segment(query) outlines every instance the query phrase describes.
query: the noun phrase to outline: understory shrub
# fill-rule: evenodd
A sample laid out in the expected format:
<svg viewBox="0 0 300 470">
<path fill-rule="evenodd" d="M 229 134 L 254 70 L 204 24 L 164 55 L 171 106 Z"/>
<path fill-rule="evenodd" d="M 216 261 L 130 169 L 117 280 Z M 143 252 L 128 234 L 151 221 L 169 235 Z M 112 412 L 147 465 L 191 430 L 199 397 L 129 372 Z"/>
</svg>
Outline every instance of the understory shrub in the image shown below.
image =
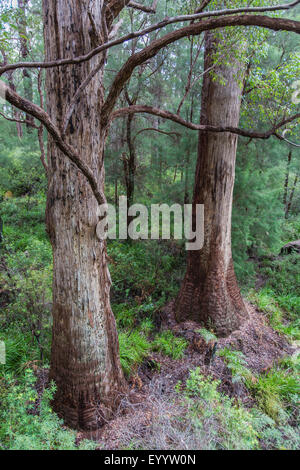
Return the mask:
<svg viewBox="0 0 300 470">
<path fill-rule="evenodd" d="M 63 422 L 58 417 L 51 409 L 50 402 L 53 398 L 55 390 L 54 384 L 51 384 L 48 389 L 45 389 L 38 403 L 38 396 L 34 386 L 36 380 L 32 371 L 27 368 L 23 382 L 17 383 L 9 373 L 0 379 L 0 449 L 5 450 L 90 450 L 95 449 L 96 443 L 84 440 L 77 446 L 75 443 L 76 435 L 75 431 L 68 430 L 63 426 Z"/>
<path fill-rule="evenodd" d="M 183 338 L 174 336 L 174 335 L 170 330 L 166 330 L 156 335 L 156 336 L 152 344 L 153 351 L 161 352 L 161 353 L 166 355 L 174 359 L 180 359 L 184 357 L 184 352 L 188 345 L 187 341 Z"/>
<path fill-rule="evenodd" d="M 120 360 L 124 372 L 128 377 L 136 369 L 139 364 L 143 362 L 144 358 L 148 355 L 151 346 L 144 334 L 138 331 L 133 331 L 129 333 L 127 332 L 120 332 L 119 335 Z"/>
</svg>

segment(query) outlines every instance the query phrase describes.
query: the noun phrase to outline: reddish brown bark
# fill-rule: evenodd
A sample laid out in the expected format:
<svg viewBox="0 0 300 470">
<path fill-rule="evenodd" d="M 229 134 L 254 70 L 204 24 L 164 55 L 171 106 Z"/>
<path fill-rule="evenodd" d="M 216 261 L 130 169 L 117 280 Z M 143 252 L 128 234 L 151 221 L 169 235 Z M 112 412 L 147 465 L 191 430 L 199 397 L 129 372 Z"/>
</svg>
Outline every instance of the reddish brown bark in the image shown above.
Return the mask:
<svg viewBox="0 0 300 470">
<path fill-rule="evenodd" d="M 218 134 L 207 132 L 200 132 L 199 137 L 198 159 L 196 169 L 193 204 L 204 204 L 205 210 L 204 246 L 202 250 L 189 251 L 186 275 L 175 303 L 175 314 L 178 321 L 191 319 L 213 328 L 220 335 L 226 335 L 238 327 L 247 316 L 247 312 L 240 293 L 234 271 L 231 249 L 231 223 L 232 197 L 234 182 L 237 136 L 230 133 Z M 201 124 L 207 124 L 217 126 L 237 126 L 239 121 L 241 90 L 236 80 L 237 74 L 241 72 L 241 66 L 232 58 L 232 66 L 218 66 L 215 74 L 226 79 L 226 86 L 222 85 L 220 80 L 214 80 L 210 74 L 205 75 L 202 92 L 201 115 Z M 205 71 L 212 65 L 214 50 L 217 44 L 212 33 L 206 34 Z"/>
<path fill-rule="evenodd" d="M 124 382 L 119 359 L 116 327 L 109 300 L 110 280 L 106 258 L 106 246 L 96 238 L 95 228 L 99 219 L 97 214 L 98 204 L 87 180 L 71 161 L 66 159 L 51 136 L 48 151 L 48 166 L 49 186 L 47 198 L 47 226 L 53 249 L 53 335 L 50 376 L 58 387 L 53 406 L 69 426 L 79 429 L 95 429 L 106 421 L 118 405 Z M 91 27 L 87 13 L 90 1 L 43 0 L 46 60 L 53 60 L 62 57 L 84 54 L 92 48 L 89 32 Z M 96 83 L 92 81 L 81 95 L 78 111 L 73 113 L 64 137 L 66 143 L 75 148 L 82 162 L 90 167 L 101 190 L 104 178 L 103 157 L 106 129 L 101 129 L 99 118 L 103 95 L 101 84 L 102 74 L 100 70 Z M 46 78 L 47 110 L 57 129 L 61 128 L 64 113 L 68 107 L 78 87 L 101 58 L 88 63 L 67 68 L 48 70 Z M 93 1 L 93 14 L 97 27 L 101 29 L 101 1 Z"/>
</svg>

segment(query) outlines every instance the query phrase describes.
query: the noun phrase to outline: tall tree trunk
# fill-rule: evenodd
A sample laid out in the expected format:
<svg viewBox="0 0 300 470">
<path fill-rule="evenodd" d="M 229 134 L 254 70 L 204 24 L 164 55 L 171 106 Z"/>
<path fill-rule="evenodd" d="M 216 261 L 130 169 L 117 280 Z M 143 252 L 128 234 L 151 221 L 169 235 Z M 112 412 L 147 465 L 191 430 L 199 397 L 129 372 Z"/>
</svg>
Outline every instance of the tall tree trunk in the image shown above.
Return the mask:
<svg viewBox="0 0 300 470">
<path fill-rule="evenodd" d="M 130 207 L 133 203 L 135 184 L 136 157 L 136 154 L 134 144 L 132 137 L 132 122 L 135 115 L 128 115 L 127 120 L 127 143 L 129 152 L 129 156 L 127 160 L 127 190 L 128 206 Z"/>
<path fill-rule="evenodd" d="M 22 11 L 22 15 L 19 26 L 19 33 L 21 48 L 21 55 L 24 62 L 28 58 L 29 52 L 27 32 L 26 9 L 28 4 L 28 0 L 18 0 L 18 8 Z M 32 78 L 30 73 L 28 69 L 23 69 L 23 76 L 24 94 L 25 98 L 29 100 L 29 101 L 33 101 L 33 87 Z M 26 120 L 28 121 L 27 128 L 27 132 L 31 133 L 33 129 L 30 123 L 33 124 L 35 119 L 30 115 L 26 115 Z"/>
<path fill-rule="evenodd" d="M 298 182 L 299 176 L 299 174 L 296 174 L 292 188 L 289 196 L 289 200 L 287 203 L 285 213 L 285 218 L 287 219 L 289 215 L 289 213 L 291 209 L 292 204 L 294 196 L 294 193 Z"/>
<path fill-rule="evenodd" d="M 96 429 L 111 416 L 113 410 L 118 406 L 120 394 L 125 387 L 119 359 L 116 327 L 109 300 L 110 277 L 107 265 L 106 244 L 97 240 L 95 228 L 99 220 L 97 203 L 85 178 L 61 153 L 50 138 L 48 151 L 49 165 L 49 185 L 47 199 L 47 226 L 53 249 L 53 333 L 50 376 L 58 386 L 54 401 L 54 408 L 64 419 L 69 426 L 79 429 Z M 88 13 L 91 2 L 87 0 L 68 0 L 43 0 L 45 47 L 46 61 L 85 54 L 94 47 Z M 89 85 L 81 96 L 78 112 L 73 114 L 65 136 L 66 141 L 77 149 L 82 159 L 92 168 L 99 183 L 104 184 L 103 154 L 106 130 L 101 128 L 99 118 L 103 97 L 102 76 L 100 72 L 96 79 Z M 61 128 L 62 116 L 78 87 L 99 58 L 92 61 L 79 65 L 48 69 L 46 79 L 47 108 L 52 119 Z M 100 32 L 102 0 L 94 0 L 91 13 Z"/>
<path fill-rule="evenodd" d="M 285 181 L 284 186 L 283 203 L 286 210 L 287 201 L 287 197 L 289 182 L 289 175 L 290 165 L 292 157 L 292 151 L 290 151 L 287 158 L 287 163 Z"/>
<path fill-rule="evenodd" d="M 115 181 L 115 189 L 114 194 L 115 208 L 117 208 L 118 204 L 118 180 L 116 176 Z"/>
<path fill-rule="evenodd" d="M 202 250 L 188 252 L 187 271 L 175 304 L 175 313 L 177 321 L 191 319 L 213 328 L 218 335 L 223 336 L 238 328 L 242 321 L 248 315 L 239 290 L 234 270 L 231 249 L 231 223 L 232 199 L 234 183 L 237 137 L 231 133 L 221 134 L 203 132 L 199 133 L 199 142 L 193 201 L 193 219 L 195 219 L 195 204 L 204 204 L 205 216 L 204 239 L 204 246 Z M 241 96 L 241 90 L 237 82 L 237 75 L 242 72 L 242 67 L 233 57 L 231 66 L 219 65 L 213 72 L 227 81 L 225 87 L 219 79 L 214 80 L 209 73 L 205 74 L 202 91 L 201 116 L 201 124 L 229 126 L 238 126 L 239 120 Z M 205 71 L 212 66 L 214 53 L 218 43 L 213 33 L 206 33 Z"/>
<path fill-rule="evenodd" d="M 16 91 L 16 88 L 13 77 L 13 71 L 8 71 L 7 74 L 8 81 L 10 88 L 14 91 Z M 20 140 L 23 136 L 23 131 L 22 126 L 23 125 L 18 122 L 16 122 L 16 124 L 17 134 Z M 13 118 L 17 120 L 21 120 L 21 116 L 20 113 L 18 109 L 14 107 L 12 107 Z M 8 63 L 8 59 L 6 54 L 4 48 L 0 48 L 4 61 L 1 65 L 5 65 Z"/>
<path fill-rule="evenodd" d="M 189 170 L 190 154 L 190 147 L 189 147 L 185 158 L 184 171 L 185 178 L 184 185 L 184 204 L 189 204 L 189 187 L 188 189 L 189 183 L 189 177 L 188 179 L 189 174 Z"/>
<path fill-rule="evenodd" d="M 184 200 L 184 204 L 189 204 L 189 168 L 190 164 L 191 148 L 191 144 L 190 140 L 189 140 L 185 158 L 184 169 L 185 179 Z M 190 116 L 187 115 L 187 121 L 189 118 L 190 122 L 193 122 L 194 101 L 194 96 L 192 93 L 191 99 Z"/>
</svg>

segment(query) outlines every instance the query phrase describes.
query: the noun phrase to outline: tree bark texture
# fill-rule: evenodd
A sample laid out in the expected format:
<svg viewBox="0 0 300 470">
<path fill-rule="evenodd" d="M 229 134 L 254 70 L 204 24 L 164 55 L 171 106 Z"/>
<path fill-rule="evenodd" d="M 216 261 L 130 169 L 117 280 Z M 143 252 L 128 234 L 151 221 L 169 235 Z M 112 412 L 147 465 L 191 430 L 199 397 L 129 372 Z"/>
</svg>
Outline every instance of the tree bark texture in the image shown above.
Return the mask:
<svg viewBox="0 0 300 470">
<path fill-rule="evenodd" d="M 107 264 L 106 244 L 96 238 L 96 226 L 99 220 L 97 202 L 85 177 L 62 153 L 50 136 L 48 147 L 49 173 L 49 183 L 46 214 L 47 226 L 53 249 L 53 332 L 50 377 L 58 385 L 53 407 L 64 419 L 66 424 L 74 428 L 90 430 L 98 428 L 110 417 L 117 406 L 125 386 L 119 359 L 118 339 L 115 322 L 110 305 L 109 294 L 111 282 Z M 91 19 L 88 13 L 91 3 L 87 0 L 43 0 L 45 50 L 46 60 L 53 60 L 65 57 L 74 57 L 86 53 L 94 47 L 96 25 L 99 33 L 97 41 L 101 39 L 101 0 L 93 1 L 91 13 L 95 23 L 91 26 Z M 65 141 L 76 149 L 82 160 L 89 166 L 103 189 L 104 179 L 103 154 L 107 130 L 101 128 L 99 116 L 103 100 L 102 74 L 101 70 L 80 96 L 76 110 L 72 115 L 64 137 Z M 46 78 L 47 110 L 54 123 L 61 129 L 64 115 L 77 89 L 93 67 L 102 57 L 96 57 L 89 62 L 48 70 Z"/>
<path fill-rule="evenodd" d="M 174 307 L 177 321 L 191 319 L 213 329 L 218 335 L 223 336 L 238 328 L 241 323 L 248 315 L 241 296 L 234 270 L 231 248 L 231 220 L 237 141 L 237 136 L 230 133 L 219 134 L 208 132 L 199 132 L 199 138 L 198 157 L 196 169 L 193 202 L 193 219 L 196 204 L 205 204 L 204 246 L 202 250 L 188 252 L 187 271 Z M 202 91 L 201 116 L 201 124 L 229 126 L 237 126 L 239 122 L 241 95 L 241 89 L 236 78 L 243 73 L 242 65 L 233 57 L 231 65 L 218 65 L 213 72 L 216 79 L 209 73 L 205 73 Z M 209 69 L 213 63 L 214 52 L 218 46 L 218 41 L 212 32 L 206 34 L 205 53 L 205 70 Z M 220 77 L 226 81 L 225 85 L 221 83 Z"/>
</svg>

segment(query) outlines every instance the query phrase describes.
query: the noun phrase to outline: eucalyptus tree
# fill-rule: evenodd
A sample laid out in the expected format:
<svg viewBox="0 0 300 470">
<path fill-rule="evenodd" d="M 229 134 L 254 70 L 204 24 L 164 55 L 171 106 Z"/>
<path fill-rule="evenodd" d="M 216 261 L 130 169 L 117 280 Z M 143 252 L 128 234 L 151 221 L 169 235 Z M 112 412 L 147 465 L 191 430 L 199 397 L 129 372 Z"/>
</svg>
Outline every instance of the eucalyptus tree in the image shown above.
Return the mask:
<svg viewBox="0 0 300 470">
<path fill-rule="evenodd" d="M 230 133 L 219 135 L 212 132 L 199 132 L 198 157 L 195 177 L 193 207 L 197 204 L 204 204 L 205 209 L 204 232 L 204 245 L 202 250 L 188 252 L 188 257 L 186 274 L 174 306 L 175 315 L 178 321 L 190 319 L 200 322 L 212 328 L 220 335 L 226 335 L 239 327 L 248 316 L 247 309 L 242 298 L 235 274 L 231 245 L 231 230 L 232 208 L 237 146 L 237 136 Z M 292 81 L 299 71 L 299 59 L 294 51 L 291 61 L 284 63 L 276 64 L 275 75 L 274 68 L 270 70 L 264 88 L 261 78 L 262 67 L 253 67 L 253 56 L 257 62 L 257 45 L 263 45 L 268 39 L 266 34 L 259 35 L 248 45 L 250 38 L 247 31 L 240 30 L 229 36 L 225 30 L 217 33 L 207 32 L 206 36 L 204 69 L 211 71 L 203 76 L 200 124 L 205 125 L 224 125 L 237 127 L 239 123 L 242 99 L 247 103 L 249 120 L 250 108 L 254 106 L 256 115 L 253 119 L 260 125 L 269 121 L 269 127 L 276 127 L 276 122 L 285 120 L 292 115 L 292 125 L 296 127 L 298 118 L 297 107 L 292 102 Z M 261 100 L 260 112 L 257 112 L 258 100 Z M 247 99 L 247 95 L 254 90 L 254 95 Z M 257 86 L 263 91 L 257 93 Z M 295 179 L 296 185 L 298 180 L 296 174 Z M 291 201 L 294 196 L 291 190 Z M 251 103 L 251 97 L 255 103 Z"/>
<path fill-rule="evenodd" d="M 116 110 L 116 105 L 124 87 L 137 67 L 146 62 L 167 46 L 187 36 L 196 36 L 206 31 L 227 27 L 258 26 L 276 31 L 285 30 L 300 34 L 300 23 L 289 19 L 256 14 L 281 9 L 288 9 L 290 5 L 252 8 L 244 7 L 226 10 L 202 11 L 207 2 L 198 8 L 196 14 L 164 18 L 134 33 L 119 35 L 119 18 L 128 7 L 144 15 L 153 15 L 160 2 L 154 1 L 150 7 L 127 0 L 80 0 L 43 0 L 43 11 L 45 54 L 45 61 L 5 64 L 0 67 L 0 75 L 19 69 L 46 69 L 46 111 L 43 107 L 43 96 L 40 92 L 40 106 L 22 97 L 1 80 L 1 96 L 14 106 L 42 123 L 49 135 L 47 169 L 48 185 L 46 221 L 53 249 L 53 334 L 50 376 L 56 383 L 55 409 L 63 416 L 67 424 L 76 428 L 95 429 L 111 417 L 126 389 L 119 360 L 117 332 L 109 301 L 110 279 L 107 263 L 105 240 L 97 240 L 96 227 L 99 221 L 98 206 L 106 202 L 104 191 L 104 149 L 111 122 L 121 116 L 142 113 L 152 114 L 163 119 L 169 119 L 195 130 L 225 133 L 240 135 L 264 137 L 266 133 L 247 131 L 221 123 L 217 125 L 195 124 L 188 122 L 179 115 L 156 107 L 137 104 Z M 139 47 L 117 71 L 107 92 L 103 86 L 107 54 L 113 53 L 113 47 L 140 37 Z M 159 35 L 147 46 L 143 46 L 143 37 L 157 31 Z M 171 25 L 188 22 L 188 25 L 177 28 Z M 41 73 L 39 73 L 38 90 L 41 83 Z M 273 127 L 268 134 L 276 132 Z M 165 28 L 169 31 L 160 35 Z"/>
<path fill-rule="evenodd" d="M 237 136 L 230 133 L 218 134 L 200 131 L 198 149 L 198 158 L 195 178 L 193 208 L 198 204 L 204 204 L 205 213 L 204 224 L 204 245 L 202 249 L 188 252 L 187 271 L 180 292 L 175 302 L 175 313 L 177 321 L 191 319 L 214 328 L 218 334 L 225 335 L 238 328 L 247 316 L 247 311 L 240 293 L 235 274 L 231 249 L 231 219 L 237 143 Z M 244 63 L 232 54 L 230 64 L 216 64 L 214 71 L 214 77 L 209 73 L 205 74 L 202 87 L 201 114 L 200 124 L 204 125 L 225 126 L 237 127 L 239 123 L 242 88 L 239 82 L 244 76 Z M 205 70 L 213 69 L 214 64 L 214 56 L 218 48 L 219 39 L 209 31 L 206 35 Z M 239 53 L 243 53 L 241 42 L 237 42 Z"/>
</svg>

